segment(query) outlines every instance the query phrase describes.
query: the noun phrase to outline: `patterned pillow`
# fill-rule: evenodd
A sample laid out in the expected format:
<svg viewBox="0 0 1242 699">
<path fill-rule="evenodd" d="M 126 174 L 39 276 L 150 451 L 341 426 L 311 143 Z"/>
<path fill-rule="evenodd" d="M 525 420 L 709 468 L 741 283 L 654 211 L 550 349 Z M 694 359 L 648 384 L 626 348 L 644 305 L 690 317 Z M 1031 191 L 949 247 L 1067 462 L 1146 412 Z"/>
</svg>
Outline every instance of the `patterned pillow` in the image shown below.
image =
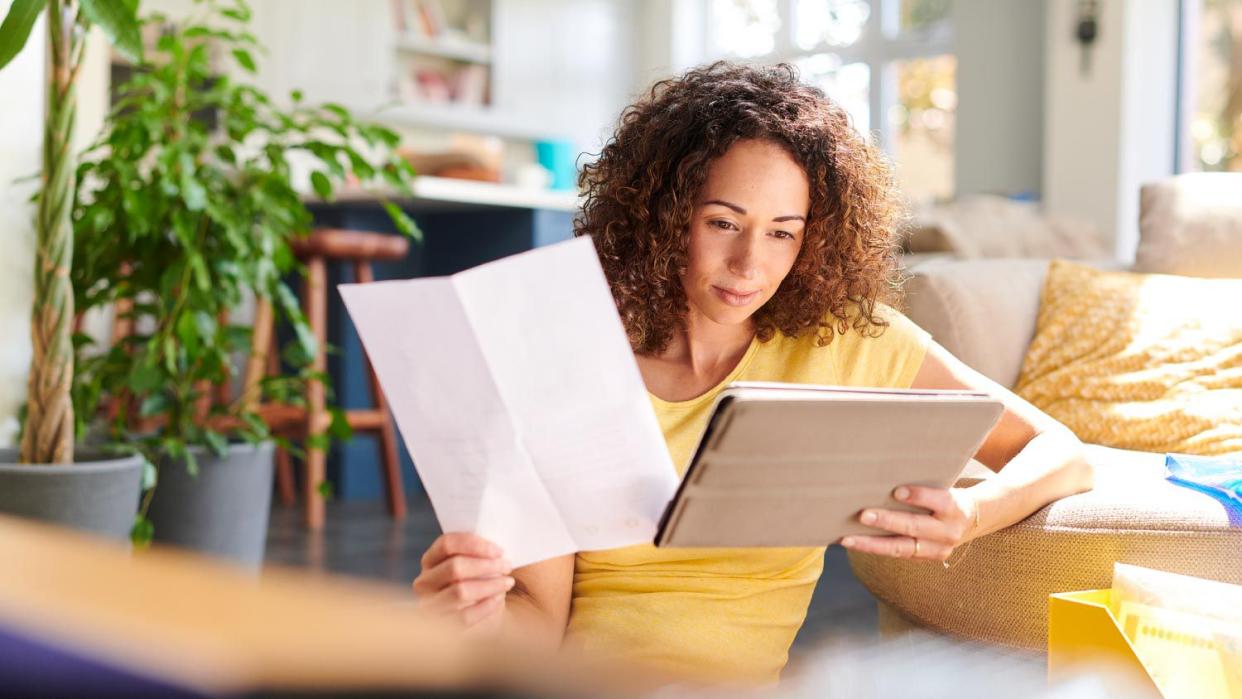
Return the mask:
<svg viewBox="0 0 1242 699">
<path fill-rule="evenodd" d="M 1242 279 L 1208 279 L 1101 271 L 1060 260 L 1051 263 L 1043 290 L 1035 337 L 1029 348 L 1014 391 L 1073 430 L 1083 441 L 1126 449 L 1211 455 L 1242 452 Z"/>
</svg>

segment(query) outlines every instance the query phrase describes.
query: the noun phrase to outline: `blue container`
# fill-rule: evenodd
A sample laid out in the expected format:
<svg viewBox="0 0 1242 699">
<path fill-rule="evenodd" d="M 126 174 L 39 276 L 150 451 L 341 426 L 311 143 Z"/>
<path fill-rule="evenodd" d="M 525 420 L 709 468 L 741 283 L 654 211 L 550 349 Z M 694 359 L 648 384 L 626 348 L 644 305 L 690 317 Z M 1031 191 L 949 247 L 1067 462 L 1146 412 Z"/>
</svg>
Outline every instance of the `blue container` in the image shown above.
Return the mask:
<svg viewBox="0 0 1242 699">
<path fill-rule="evenodd" d="M 552 173 L 551 189 L 558 190 L 574 190 L 577 186 L 577 170 L 575 162 L 575 155 L 573 143 L 565 140 L 554 140 L 550 141 L 536 141 L 535 146 L 538 163 Z"/>
</svg>

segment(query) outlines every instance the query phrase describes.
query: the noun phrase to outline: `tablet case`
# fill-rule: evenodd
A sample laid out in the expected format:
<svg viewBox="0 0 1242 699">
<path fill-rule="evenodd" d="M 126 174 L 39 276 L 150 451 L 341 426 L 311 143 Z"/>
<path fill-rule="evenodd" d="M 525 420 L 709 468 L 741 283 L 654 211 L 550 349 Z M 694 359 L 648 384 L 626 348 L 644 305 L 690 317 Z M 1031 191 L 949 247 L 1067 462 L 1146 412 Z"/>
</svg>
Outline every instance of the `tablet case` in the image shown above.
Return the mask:
<svg viewBox="0 0 1242 699">
<path fill-rule="evenodd" d="M 680 487 L 664 513 L 655 538 L 656 546 L 704 547 L 825 546 L 848 534 L 886 534 L 890 532 L 862 525 L 856 518 L 863 508 L 878 507 L 918 512 L 927 511 L 897 502 L 890 495 L 899 484 L 951 486 L 1003 413 L 1003 403 L 982 392 L 873 389 L 765 383 L 734 383 L 722 391 Z"/>
</svg>

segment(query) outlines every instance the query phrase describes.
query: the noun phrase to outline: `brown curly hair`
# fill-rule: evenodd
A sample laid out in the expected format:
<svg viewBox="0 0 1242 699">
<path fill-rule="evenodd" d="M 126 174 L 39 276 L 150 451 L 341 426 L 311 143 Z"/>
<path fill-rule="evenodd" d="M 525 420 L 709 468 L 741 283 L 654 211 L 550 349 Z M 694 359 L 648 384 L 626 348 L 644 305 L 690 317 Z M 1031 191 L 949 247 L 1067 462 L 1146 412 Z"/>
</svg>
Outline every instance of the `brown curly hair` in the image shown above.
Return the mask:
<svg viewBox="0 0 1242 699">
<path fill-rule="evenodd" d="M 740 139 L 762 139 L 783 146 L 806 171 L 812 197 L 802 247 L 793 267 L 772 298 L 753 315 L 759 340 L 768 341 L 779 331 L 791 338 L 815 330 L 821 347 L 851 327 L 866 333 L 880 333 L 887 324 L 877 312 L 876 303 L 894 300 L 899 281 L 896 271 L 894 232 L 901 211 L 890 168 L 884 155 L 855 131 L 846 112 L 816 88 L 802 83 L 793 65 L 756 66 L 719 62 L 656 83 L 640 100 L 623 111 L 616 132 L 593 163 L 586 164 L 578 180 L 586 202 L 574 221 L 575 235 L 591 235 L 635 352 L 651 354 L 665 350 L 675 331 L 683 326 L 688 304 L 680 278 L 688 263 L 689 228 L 695 203 L 710 165 Z"/>
</svg>

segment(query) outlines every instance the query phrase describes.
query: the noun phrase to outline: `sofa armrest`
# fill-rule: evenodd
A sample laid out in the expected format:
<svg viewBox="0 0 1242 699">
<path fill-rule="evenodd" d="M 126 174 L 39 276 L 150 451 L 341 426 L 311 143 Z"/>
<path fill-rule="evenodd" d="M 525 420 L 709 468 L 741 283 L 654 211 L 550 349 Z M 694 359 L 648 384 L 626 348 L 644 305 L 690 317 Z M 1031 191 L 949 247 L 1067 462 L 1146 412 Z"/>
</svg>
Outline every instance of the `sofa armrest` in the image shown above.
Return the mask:
<svg viewBox="0 0 1242 699">
<path fill-rule="evenodd" d="M 1034 335 L 1042 287 L 1048 264 L 1047 260 L 1023 259 L 983 259 L 979 260 L 935 260 L 911 268 L 906 288 L 907 315 L 959 359 L 1004 386 L 1012 387 L 1016 381 L 1028 346 Z"/>
</svg>

